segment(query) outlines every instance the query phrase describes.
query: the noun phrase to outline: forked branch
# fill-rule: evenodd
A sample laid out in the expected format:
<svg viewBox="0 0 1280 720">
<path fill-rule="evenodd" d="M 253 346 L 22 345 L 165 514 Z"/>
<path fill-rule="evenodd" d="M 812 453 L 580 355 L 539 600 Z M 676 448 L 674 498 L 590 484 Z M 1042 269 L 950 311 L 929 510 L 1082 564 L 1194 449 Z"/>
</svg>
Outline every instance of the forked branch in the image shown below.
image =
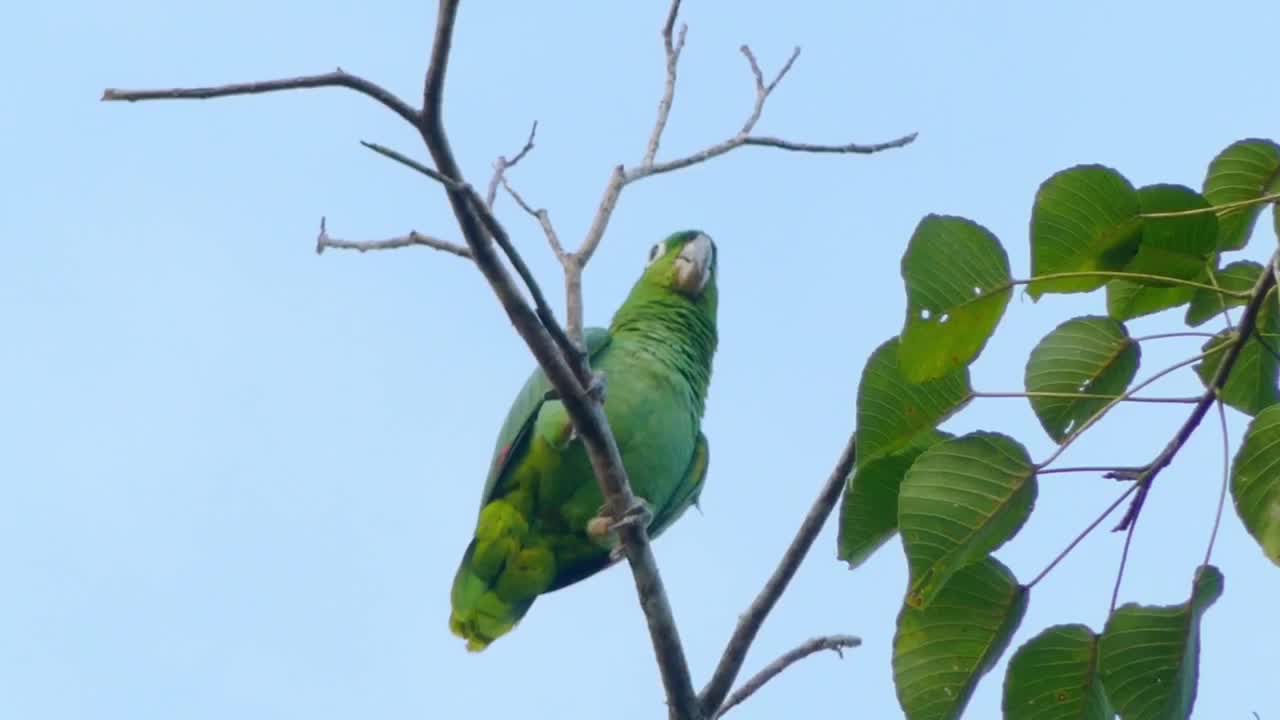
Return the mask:
<svg viewBox="0 0 1280 720">
<path fill-rule="evenodd" d="M 365 241 L 355 241 L 333 238 L 327 232 L 325 217 L 322 217 L 316 245 L 316 254 L 322 254 L 327 248 L 355 250 L 361 252 L 395 249 L 414 246 L 423 246 L 468 259 L 472 259 L 472 253 L 467 247 L 412 231 L 406 235 L 388 239 Z"/>
<path fill-rule="evenodd" d="M 714 716 L 718 718 L 748 698 L 771 680 L 793 664 L 811 655 L 824 650 L 833 651 L 843 660 L 843 649 L 858 647 L 862 641 L 857 637 L 846 635 L 834 635 L 814 638 L 787 652 L 769 664 L 730 695 Z"/>
<path fill-rule="evenodd" d="M 713 717 L 722 705 L 744 662 L 747 654 L 761 626 L 786 589 L 835 506 L 856 461 L 856 436 L 851 435 L 843 452 L 784 555 L 762 590 L 746 611 L 742 614 L 711 679 L 700 695 L 702 710 L 709 717 Z"/>
</svg>

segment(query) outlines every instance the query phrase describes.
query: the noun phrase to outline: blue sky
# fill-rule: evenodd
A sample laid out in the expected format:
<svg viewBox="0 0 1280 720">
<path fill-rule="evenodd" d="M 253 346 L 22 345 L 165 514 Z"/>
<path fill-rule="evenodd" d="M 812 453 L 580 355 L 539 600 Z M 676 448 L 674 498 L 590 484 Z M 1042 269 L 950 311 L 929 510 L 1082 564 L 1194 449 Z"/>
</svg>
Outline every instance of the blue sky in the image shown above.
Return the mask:
<svg viewBox="0 0 1280 720">
<path fill-rule="evenodd" d="M 102 88 L 208 84 L 345 69 L 372 77 L 412 100 L 418 93 L 434 15 L 432 3 L 283 2 L 187 4 L 20 3 L 0 30 L 0 59 L 9 70 L 0 126 L 6 183 L 0 229 L 0 570 L 0 717 L 26 719 L 560 717 L 658 718 L 665 712 L 645 629 L 626 569 L 615 569 L 539 601 L 520 628 L 477 656 L 447 632 L 448 584 L 469 534 L 495 431 L 533 362 L 479 275 L 460 259 L 421 249 L 366 255 L 312 252 L 321 215 L 333 234 L 363 240 L 417 230 L 457 238 L 439 188 L 358 146 L 362 138 L 423 155 L 413 131 L 379 106 L 342 89 L 183 104 L 100 105 Z M 721 339 L 705 424 L 714 457 L 701 505 L 655 545 L 698 685 L 705 681 L 736 619 L 772 568 L 852 430 L 856 386 L 866 355 L 900 328 L 904 303 L 897 263 L 914 226 L 925 212 L 965 214 L 1002 238 L 1018 275 L 1028 272 L 1028 213 L 1037 184 L 1057 170 L 1083 161 L 1114 165 L 1136 184 L 1174 181 L 1198 187 L 1209 158 L 1240 137 L 1280 135 L 1272 58 L 1280 5 L 1273 2 L 863 3 L 726 4 L 690 0 L 684 16 L 691 28 L 662 157 L 684 154 L 734 133 L 751 106 L 751 79 L 737 46 L 750 42 L 768 73 L 798 44 L 805 52 L 766 110 L 760 132 L 813 142 L 880 141 L 919 130 L 914 146 L 872 157 L 810 157 L 754 148 L 628 189 L 586 279 L 587 322 L 604 324 L 639 272 L 651 242 L 678 228 L 701 227 L 720 244 Z M 511 177 L 572 242 L 584 234 L 611 166 L 640 159 L 660 89 L 662 3 L 467 3 L 461 11 L 445 117 L 465 172 L 482 183 L 496 154 L 515 152 L 536 118 L 539 146 Z M 743 720 L 816 712 L 840 716 L 898 718 L 889 665 L 894 619 L 907 578 L 896 539 L 855 573 L 836 562 L 833 521 L 758 639 L 746 673 L 814 634 L 854 633 L 865 642 L 842 661 L 824 654 L 794 668 L 732 713 Z M 1214 557 L 1226 575 L 1226 593 L 1205 619 L 1198 718 L 1277 717 L 1273 604 L 1280 578 L 1229 510 Z M 1121 600 L 1181 602 L 1207 541 L 1220 480 L 1220 439 L 1211 418 L 1161 479 L 1142 518 Z M 1099 532 L 1035 589 L 1016 644 L 1055 622 L 1104 622 L 1122 537 Z M 1044 477 L 1037 510 L 1020 536 L 998 554 L 1025 582 L 1118 492 L 1113 482 L 1082 474 Z M 1061 320 L 1104 309 L 1102 293 L 1031 301 L 1020 294 L 973 372 L 979 390 L 1019 390 L 1027 350 Z M 1067 462 L 1137 464 L 1154 456 L 1184 416 L 1181 409 L 1143 407 L 1117 413 L 1071 451 Z M 1040 459 L 1051 449 L 1024 400 L 983 400 L 948 424 L 949 430 L 996 429 L 1015 435 Z M 499 211 L 547 289 L 558 289 L 557 269 L 535 226 L 504 198 Z M 1144 347 L 1142 376 L 1196 352 L 1195 339 Z M 966 717 L 997 716 L 1004 663 L 984 679 Z M 1195 392 L 1196 378 L 1186 372 L 1159 386 L 1159 395 Z M 1133 323 L 1135 334 L 1178 324 L 1172 314 Z M 1271 239 L 1261 236 L 1247 256 L 1266 257 Z M 1233 445 L 1245 423 L 1231 414 Z"/>
</svg>

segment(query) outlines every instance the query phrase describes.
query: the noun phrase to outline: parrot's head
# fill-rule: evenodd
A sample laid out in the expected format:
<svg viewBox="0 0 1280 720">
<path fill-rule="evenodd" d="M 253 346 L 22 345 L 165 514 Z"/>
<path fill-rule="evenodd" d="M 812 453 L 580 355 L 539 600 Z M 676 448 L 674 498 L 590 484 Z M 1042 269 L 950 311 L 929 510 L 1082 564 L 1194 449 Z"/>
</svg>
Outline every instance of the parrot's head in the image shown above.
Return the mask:
<svg viewBox="0 0 1280 720">
<path fill-rule="evenodd" d="M 708 304 L 714 310 L 716 295 L 716 275 L 717 253 L 715 244 L 707 234 L 697 230 L 689 230 L 675 233 L 657 243 L 650 249 L 645 270 L 640 282 L 658 289 L 680 294 L 697 305 Z"/>
</svg>

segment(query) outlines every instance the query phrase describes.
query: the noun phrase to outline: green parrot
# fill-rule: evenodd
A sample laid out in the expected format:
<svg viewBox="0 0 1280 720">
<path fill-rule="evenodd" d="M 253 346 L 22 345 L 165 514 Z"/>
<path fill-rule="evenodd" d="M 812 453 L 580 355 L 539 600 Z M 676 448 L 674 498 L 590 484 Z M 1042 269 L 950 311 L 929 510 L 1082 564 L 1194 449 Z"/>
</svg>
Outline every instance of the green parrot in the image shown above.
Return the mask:
<svg viewBox="0 0 1280 720">
<path fill-rule="evenodd" d="M 645 270 L 607 328 L 588 328 L 584 334 L 591 366 L 607 382 L 604 408 L 635 495 L 646 505 L 649 535 L 656 538 L 698 500 L 708 465 L 708 444 L 700 428 L 717 342 L 716 248 L 710 237 L 697 230 L 675 233 L 651 248 Z M 536 597 L 583 580 L 618 561 L 617 537 L 585 451 L 561 402 L 552 398 L 551 385 L 540 368 L 534 371 L 516 398 L 499 433 L 473 537 L 463 555 L 452 586 L 451 632 L 467 641 L 468 651 L 479 651 L 512 629 L 527 612 Z"/>
</svg>

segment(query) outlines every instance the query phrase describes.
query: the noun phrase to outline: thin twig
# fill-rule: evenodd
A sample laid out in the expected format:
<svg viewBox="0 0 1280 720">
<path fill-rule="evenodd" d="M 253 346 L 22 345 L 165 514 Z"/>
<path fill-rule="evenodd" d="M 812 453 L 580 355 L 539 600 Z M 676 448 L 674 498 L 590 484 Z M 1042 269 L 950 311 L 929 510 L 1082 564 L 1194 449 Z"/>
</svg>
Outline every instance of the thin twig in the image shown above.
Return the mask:
<svg viewBox="0 0 1280 720">
<path fill-rule="evenodd" d="M 527 265 L 514 247 L 505 229 L 473 189 L 466 185 L 464 192 L 471 203 L 471 208 L 486 230 L 503 251 L 523 281 L 534 302 L 535 313 L 554 342 L 568 361 L 582 387 L 590 389 L 593 379 L 585 364 L 585 355 L 569 338 L 560 324 Z"/>
<path fill-rule="evenodd" d="M 1026 585 L 1028 589 L 1033 587 L 1055 568 L 1081 542 L 1095 529 L 1130 495 L 1136 490 L 1137 484 L 1130 486 L 1080 533 L 1039 573 Z"/>
<path fill-rule="evenodd" d="M 467 192 L 455 187 L 446 187 L 452 208 L 478 266 L 492 286 L 512 322 L 534 354 L 557 393 L 583 443 L 610 513 L 617 518 L 627 517 L 639 504 L 632 492 L 620 454 L 598 396 L 589 395 L 576 370 L 531 309 L 520 298 L 509 275 L 493 250 L 489 235 L 502 228 L 473 189 Z M 620 544 L 630 565 L 640 601 L 648 626 L 669 707 L 675 718 L 697 720 L 701 715 L 678 631 L 643 523 L 624 523 L 617 528 Z M 418 128 L 441 174 L 460 182 L 462 177 L 442 124 L 441 103 L 459 0 L 441 0 L 432 50 L 424 84 L 422 122 Z"/>
<path fill-rule="evenodd" d="M 316 254 L 322 254 L 327 248 L 355 250 L 361 252 L 395 249 L 414 246 L 423 246 L 468 259 L 472 259 L 472 253 L 467 247 L 412 231 L 406 235 L 388 239 L 369 241 L 353 241 L 334 238 L 328 235 L 325 218 L 322 216 L 320 229 L 316 245 Z"/>
<path fill-rule="evenodd" d="M 1230 342 L 1213 377 L 1201 399 L 1193 409 L 1190 415 L 1171 440 L 1137 480 L 1138 491 L 1121 521 L 1116 527 L 1116 531 L 1124 530 L 1133 524 L 1140 513 L 1146 497 L 1154 480 L 1161 470 L 1167 467 L 1198 426 L 1224 386 L 1229 374 L 1255 327 L 1262 306 L 1271 289 L 1276 287 L 1277 274 L 1263 271 L 1253 289 L 1251 298 L 1245 307 L 1234 339 Z M 1280 260 L 1280 254 L 1270 259 L 1273 264 Z"/>
<path fill-rule="evenodd" d="M 832 650 L 843 660 L 843 649 L 861 646 L 860 638 L 847 635 L 834 635 L 811 639 L 776 659 L 747 681 L 738 689 L 732 693 L 715 714 L 713 718 L 719 718 L 731 709 L 744 701 L 775 677 L 795 663 L 811 655 L 824 650 Z"/>
<path fill-rule="evenodd" d="M 566 256 L 548 212 L 545 208 L 533 208 L 511 185 L 506 177 L 502 175 L 500 179 L 503 187 L 522 210 L 537 220 L 555 256 L 564 264 Z"/>
<path fill-rule="evenodd" d="M 1113 614 L 1118 601 L 1118 597 L 1128 560 L 1132 542 L 1136 529 L 1138 517 L 1135 515 L 1133 519 L 1128 525 L 1119 565 L 1111 596 L 1108 615 Z M 1136 483 L 1130 489 L 1140 489 L 1142 484 Z"/>
<path fill-rule="evenodd" d="M 797 46 L 771 82 L 766 85 L 764 81 L 763 74 L 752 51 L 748 45 L 744 44 L 739 49 L 747 60 L 755 81 L 756 99 L 752 112 L 747 119 L 739 132 L 740 137 L 748 137 L 761 117 L 767 98 L 790 70 L 801 53 L 801 48 Z"/>
<path fill-rule="evenodd" d="M 735 680 L 756 635 L 802 562 L 838 500 L 856 460 L 856 447 L 855 436 L 851 435 L 843 452 L 778 565 L 755 600 L 741 616 L 710 681 L 699 696 L 704 716 L 713 717 L 724 701 Z"/>
<path fill-rule="evenodd" d="M 350 74 L 339 68 L 329 73 L 281 79 L 203 87 L 144 90 L 123 90 L 111 88 L 104 90 L 101 100 L 131 102 L 157 100 L 208 99 L 239 95 L 257 94 L 300 89 L 328 87 L 342 87 L 353 90 L 379 102 L 416 127 L 419 122 L 419 112 L 395 95 L 379 85 L 362 77 Z"/>
<path fill-rule="evenodd" d="M 1146 219 L 1155 218 L 1169 218 L 1190 216 L 1213 213 L 1221 217 L 1252 206 L 1267 204 L 1280 201 L 1280 192 L 1277 192 L 1233 202 L 1207 207 L 1188 210 L 1140 214 L 1139 217 Z"/>
<path fill-rule="evenodd" d="M 1230 448 L 1227 422 L 1224 403 L 1219 399 L 1216 403 L 1220 422 L 1222 445 L 1222 479 L 1215 517 L 1203 565 L 1209 564 L 1218 534 L 1223 514 L 1229 481 L 1230 469 Z"/>
<path fill-rule="evenodd" d="M 1193 331 L 1185 331 L 1181 332 L 1172 332 L 1160 333 L 1137 337 L 1132 338 L 1132 341 L 1139 343 L 1147 341 L 1159 339 L 1182 338 L 1207 338 L 1214 337 L 1214 333 Z"/>
<path fill-rule="evenodd" d="M 439 183 L 452 190 L 462 190 L 466 183 L 447 177 L 441 173 L 395 150 L 379 144 L 361 140 L 360 144 L 376 153 L 401 164 Z"/>
<path fill-rule="evenodd" d="M 1079 473 L 1116 473 L 1122 475 L 1139 473 L 1145 468 L 1141 467 L 1111 466 L 1073 466 L 1067 467 L 1053 468 L 1038 470 L 1036 475 Z"/>
<path fill-rule="evenodd" d="M 914 132 L 885 142 L 873 144 L 852 143 L 839 145 L 829 145 L 793 142 L 771 137 L 737 136 L 684 157 L 648 166 L 639 167 L 626 171 L 624 185 L 644 178 L 683 169 L 718 157 L 740 147 L 751 145 L 797 152 L 820 154 L 871 154 L 908 145 L 916 139 L 918 133 Z"/>
<path fill-rule="evenodd" d="M 673 41 L 673 31 L 680 7 L 680 0 L 672 0 L 667 17 L 662 29 L 662 36 L 666 59 L 666 75 L 663 94 L 659 103 L 656 121 L 650 135 L 642 161 L 642 165 L 652 165 L 659 149 L 662 136 L 672 107 L 676 85 L 678 61 L 686 40 L 688 28 L 687 24 L 681 24 L 678 39 Z"/>
<path fill-rule="evenodd" d="M 972 391 L 970 397 L 976 399 L 984 398 L 993 399 L 1024 398 L 1094 399 L 1119 400 L 1123 402 L 1167 404 L 1191 404 L 1199 401 L 1199 397 L 1140 397 L 1134 396 L 1128 397 L 1098 393 L 1082 393 L 1040 391 L 1018 392 L 992 392 Z"/>
<path fill-rule="evenodd" d="M 499 156 L 494 163 L 494 172 L 488 185 L 485 197 L 485 203 L 491 210 L 496 199 L 498 184 L 505 182 L 505 172 L 514 167 L 529 153 L 533 150 L 538 123 L 534 120 L 526 142 L 516 155 L 509 159 L 504 156 Z"/>
</svg>

